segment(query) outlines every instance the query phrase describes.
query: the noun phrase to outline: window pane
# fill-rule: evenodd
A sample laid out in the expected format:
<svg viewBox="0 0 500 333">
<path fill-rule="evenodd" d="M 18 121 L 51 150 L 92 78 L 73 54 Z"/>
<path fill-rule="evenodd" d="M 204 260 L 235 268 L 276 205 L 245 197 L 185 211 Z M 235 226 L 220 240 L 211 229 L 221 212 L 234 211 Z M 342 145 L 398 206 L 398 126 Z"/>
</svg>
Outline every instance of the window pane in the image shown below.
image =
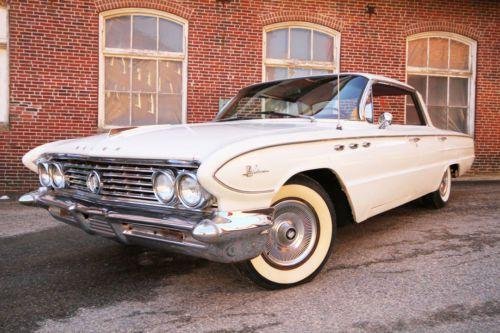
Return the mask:
<svg viewBox="0 0 500 333">
<path fill-rule="evenodd" d="M 311 71 L 311 75 L 320 75 L 331 74 L 332 72 L 331 70 L 321 69 L 312 69 Z"/>
<path fill-rule="evenodd" d="M 465 133 L 467 133 L 467 109 L 465 108 L 449 108 L 448 119 L 448 129 Z"/>
<path fill-rule="evenodd" d="M 141 16 L 133 16 L 133 39 L 132 48 L 137 49 L 157 50 L 157 17 Z"/>
<path fill-rule="evenodd" d="M 126 126 L 130 125 L 130 111 L 129 113 L 130 105 L 130 98 L 129 93 L 123 93 L 111 92 L 107 91 L 105 94 L 105 124 L 107 125 Z"/>
<path fill-rule="evenodd" d="M 424 39 L 419 39 L 408 42 L 408 66 L 423 67 L 427 67 L 427 38 L 422 38 Z"/>
<path fill-rule="evenodd" d="M 283 67 L 266 67 L 266 80 L 269 81 L 284 79 L 288 77 L 288 69 Z"/>
<path fill-rule="evenodd" d="M 179 94 L 159 94 L 158 106 L 159 110 L 158 115 L 158 123 L 163 123 L 176 124 L 182 122 L 182 96 Z"/>
<path fill-rule="evenodd" d="M 122 91 L 130 91 L 130 60 L 125 58 L 111 57 L 105 57 L 105 90 Z"/>
<path fill-rule="evenodd" d="M 159 91 L 163 93 L 182 93 L 182 62 L 176 61 L 159 61 Z"/>
<path fill-rule="evenodd" d="M 157 73 L 156 65 L 156 60 L 133 59 L 132 62 L 133 75 L 132 76 L 132 91 L 137 92 L 156 92 L 156 71 Z"/>
<path fill-rule="evenodd" d="M 290 59 L 307 60 L 311 59 L 310 49 L 311 50 L 311 30 L 293 28 L 291 29 L 290 44 Z"/>
<path fill-rule="evenodd" d="M 432 106 L 428 108 L 430 118 L 431 118 L 433 125 L 439 128 L 446 129 L 447 127 L 446 107 L 434 107 Z"/>
<path fill-rule="evenodd" d="M 131 16 L 122 16 L 106 19 L 105 30 L 105 46 L 109 48 L 121 48 L 126 49 L 130 48 L 130 24 Z"/>
<path fill-rule="evenodd" d="M 467 70 L 469 67 L 469 46 L 463 43 L 458 42 L 451 39 L 450 50 L 450 69 L 463 69 Z"/>
<path fill-rule="evenodd" d="M 183 52 L 183 25 L 164 19 L 159 19 L 159 51 L 179 52 Z"/>
<path fill-rule="evenodd" d="M 429 67 L 433 68 L 437 68 L 448 69 L 448 48 L 449 40 L 442 38 L 430 38 L 429 41 L 430 52 L 429 53 Z"/>
<path fill-rule="evenodd" d="M 427 94 L 426 87 L 426 82 L 427 78 L 426 76 L 416 75 L 408 75 L 408 76 L 407 80 L 409 85 L 413 86 L 422 96 L 424 100 L 425 102 L 426 100 L 426 92 Z"/>
<path fill-rule="evenodd" d="M 435 77 L 429 76 L 428 81 L 429 79 L 428 85 L 429 83 L 429 90 L 428 105 L 437 106 L 447 106 L 447 77 Z"/>
<path fill-rule="evenodd" d="M 267 37 L 266 44 L 267 42 L 266 50 L 267 58 L 282 59 L 287 59 L 288 50 L 288 29 L 280 29 L 267 32 Z"/>
<path fill-rule="evenodd" d="M 132 125 L 147 125 L 156 124 L 156 94 L 133 93 L 132 96 Z"/>
<path fill-rule="evenodd" d="M 313 60 L 318 61 L 322 61 L 333 62 L 333 53 L 334 41 L 333 37 L 321 32 L 315 31 L 313 33 Z"/>
<path fill-rule="evenodd" d="M 468 103 L 468 78 L 450 78 L 450 82 L 449 105 L 452 106 L 458 106 L 467 107 Z"/>
<path fill-rule="evenodd" d="M 406 105 L 406 125 L 423 125 L 421 122 L 417 112 L 416 108 L 413 103 Z M 407 101 L 411 101 L 411 97 L 407 96 Z"/>
<path fill-rule="evenodd" d="M 310 75 L 311 72 L 310 69 L 298 68 L 290 68 L 290 72 L 289 76 L 292 78 L 301 77 Z"/>
</svg>

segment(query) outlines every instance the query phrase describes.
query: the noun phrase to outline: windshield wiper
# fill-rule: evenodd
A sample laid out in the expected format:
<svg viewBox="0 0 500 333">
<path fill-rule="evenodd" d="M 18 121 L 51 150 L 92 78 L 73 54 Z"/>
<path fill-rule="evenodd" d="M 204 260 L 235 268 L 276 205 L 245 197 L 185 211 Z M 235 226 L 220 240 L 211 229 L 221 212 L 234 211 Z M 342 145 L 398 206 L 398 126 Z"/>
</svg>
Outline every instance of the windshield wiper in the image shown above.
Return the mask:
<svg viewBox="0 0 500 333">
<path fill-rule="evenodd" d="M 267 114 L 284 116 L 294 118 L 299 118 L 308 119 L 312 122 L 315 122 L 316 120 L 313 116 L 301 115 L 290 114 L 281 112 L 273 111 L 262 111 L 255 114 Z"/>
<path fill-rule="evenodd" d="M 238 116 L 234 116 L 232 117 L 219 119 L 215 121 L 217 122 L 234 121 L 241 120 L 245 120 L 249 118 L 240 117 Z"/>
</svg>

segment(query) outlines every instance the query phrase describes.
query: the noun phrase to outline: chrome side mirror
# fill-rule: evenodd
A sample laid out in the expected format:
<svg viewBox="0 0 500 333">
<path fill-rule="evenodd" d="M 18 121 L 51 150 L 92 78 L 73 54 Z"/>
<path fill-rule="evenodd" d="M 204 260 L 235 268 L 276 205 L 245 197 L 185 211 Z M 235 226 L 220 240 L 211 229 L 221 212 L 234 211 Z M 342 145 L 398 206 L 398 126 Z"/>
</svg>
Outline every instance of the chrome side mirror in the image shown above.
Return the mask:
<svg viewBox="0 0 500 333">
<path fill-rule="evenodd" d="M 387 112 L 385 112 L 380 115 L 378 120 L 379 128 L 380 129 L 384 129 L 388 127 L 392 122 L 393 117 L 391 113 Z"/>
</svg>

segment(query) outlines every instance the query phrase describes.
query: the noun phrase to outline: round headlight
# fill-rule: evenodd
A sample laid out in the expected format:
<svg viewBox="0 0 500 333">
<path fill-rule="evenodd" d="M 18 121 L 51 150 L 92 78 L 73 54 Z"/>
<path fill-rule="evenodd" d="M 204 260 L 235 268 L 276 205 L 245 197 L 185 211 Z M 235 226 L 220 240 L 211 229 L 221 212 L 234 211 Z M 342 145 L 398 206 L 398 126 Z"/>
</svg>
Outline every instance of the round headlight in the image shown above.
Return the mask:
<svg viewBox="0 0 500 333">
<path fill-rule="evenodd" d="M 47 187 L 51 185 L 51 182 L 49 172 L 46 164 L 42 163 L 39 163 L 38 166 L 38 172 L 40 184 L 45 187 Z"/>
<path fill-rule="evenodd" d="M 207 193 L 203 189 L 199 183 L 195 175 L 190 173 L 182 173 L 177 180 L 177 190 L 180 201 L 186 206 L 190 208 L 199 207 L 206 201 L 207 197 Z"/>
<path fill-rule="evenodd" d="M 60 164 L 56 163 L 53 163 L 49 164 L 49 173 L 51 180 L 53 186 L 57 188 L 64 188 L 66 185 L 66 181 L 64 173 Z"/>
<path fill-rule="evenodd" d="M 156 198 L 161 202 L 166 203 L 170 202 L 174 198 L 175 190 L 175 178 L 173 172 L 169 170 L 164 171 L 158 171 L 153 174 L 153 188 Z"/>
</svg>

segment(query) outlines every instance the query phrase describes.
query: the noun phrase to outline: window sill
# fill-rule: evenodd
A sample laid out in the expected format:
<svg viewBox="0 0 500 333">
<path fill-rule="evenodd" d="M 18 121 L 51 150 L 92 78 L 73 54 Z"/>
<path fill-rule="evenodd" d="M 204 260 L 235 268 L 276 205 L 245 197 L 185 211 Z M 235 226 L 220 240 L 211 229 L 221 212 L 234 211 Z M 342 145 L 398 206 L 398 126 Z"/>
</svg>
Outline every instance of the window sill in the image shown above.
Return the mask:
<svg viewBox="0 0 500 333">
<path fill-rule="evenodd" d="M 3 131 L 8 131 L 10 130 L 10 126 L 9 123 L 0 122 L 0 132 Z"/>
</svg>

